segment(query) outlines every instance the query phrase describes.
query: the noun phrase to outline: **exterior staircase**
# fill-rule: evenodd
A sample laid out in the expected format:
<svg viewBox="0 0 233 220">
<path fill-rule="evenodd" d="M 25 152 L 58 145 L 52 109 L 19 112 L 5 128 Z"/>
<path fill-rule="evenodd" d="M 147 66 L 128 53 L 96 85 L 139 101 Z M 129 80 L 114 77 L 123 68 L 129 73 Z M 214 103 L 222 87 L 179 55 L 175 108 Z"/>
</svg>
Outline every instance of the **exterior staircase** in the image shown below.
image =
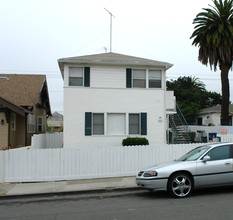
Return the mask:
<svg viewBox="0 0 233 220">
<path fill-rule="evenodd" d="M 177 143 L 191 143 L 191 139 L 188 132 L 190 132 L 189 126 L 188 125 L 184 117 L 177 104 L 176 105 L 176 114 L 170 115 L 169 116 L 169 125 L 172 133 L 171 142 L 176 144 Z"/>
</svg>

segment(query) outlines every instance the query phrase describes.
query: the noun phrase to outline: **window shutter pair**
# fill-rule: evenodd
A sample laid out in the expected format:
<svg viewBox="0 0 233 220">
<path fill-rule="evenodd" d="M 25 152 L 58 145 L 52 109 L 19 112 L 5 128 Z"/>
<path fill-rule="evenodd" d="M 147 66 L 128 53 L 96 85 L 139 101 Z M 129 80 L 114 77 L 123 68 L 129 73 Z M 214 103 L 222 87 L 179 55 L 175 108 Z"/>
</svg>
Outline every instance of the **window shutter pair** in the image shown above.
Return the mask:
<svg viewBox="0 0 233 220">
<path fill-rule="evenodd" d="M 85 112 L 85 136 L 88 136 L 92 135 L 92 112 Z M 141 135 L 147 135 L 147 113 L 141 113 Z"/>
</svg>

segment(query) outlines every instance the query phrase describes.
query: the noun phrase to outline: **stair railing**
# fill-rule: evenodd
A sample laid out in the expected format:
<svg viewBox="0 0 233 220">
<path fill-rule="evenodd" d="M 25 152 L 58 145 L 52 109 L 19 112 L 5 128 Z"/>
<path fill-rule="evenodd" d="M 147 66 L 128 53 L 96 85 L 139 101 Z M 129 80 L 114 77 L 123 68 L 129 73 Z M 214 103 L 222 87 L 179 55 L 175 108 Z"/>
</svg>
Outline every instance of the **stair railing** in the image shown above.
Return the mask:
<svg viewBox="0 0 233 220">
<path fill-rule="evenodd" d="M 169 122 L 172 132 L 172 143 L 173 143 L 177 140 L 178 134 L 178 132 L 176 124 L 172 116 L 170 114 L 169 117 Z"/>
<path fill-rule="evenodd" d="M 175 115 L 169 115 L 169 122 L 171 129 L 173 133 L 172 137 L 172 141 L 173 143 L 179 141 L 179 137 L 177 136 L 182 135 L 185 139 L 187 138 L 190 143 L 191 139 L 188 133 L 188 132 L 192 131 L 189 128 L 188 124 L 181 111 L 178 105 L 176 103 L 176 110 L 177 114 Z M 178 128 L 178 127 L 182 127 L 182 130 L 185 131 L 181 133 Z M 176 124 L 175 117 L 178 121 Z"/>
<path fill-rule="evenodd" d="M 176 103 L 176 111 L 180 121 L 183 127 L 186 132 L 190 132 L 191 131 L 185 118 L 184 117 L 184 116 L 181 111 L 178 105 Z"/>
</svg>

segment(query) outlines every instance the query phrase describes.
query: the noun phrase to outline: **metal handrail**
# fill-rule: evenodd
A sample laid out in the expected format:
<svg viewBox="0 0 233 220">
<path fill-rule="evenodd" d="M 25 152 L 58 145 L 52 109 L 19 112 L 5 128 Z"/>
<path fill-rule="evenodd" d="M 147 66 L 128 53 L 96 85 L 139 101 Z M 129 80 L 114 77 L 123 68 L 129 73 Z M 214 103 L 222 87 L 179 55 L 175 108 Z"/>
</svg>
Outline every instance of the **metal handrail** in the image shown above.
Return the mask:
<svg viewBox="0 0 233 220">
<path fill-rule="evenodd" d="M 182 126 L 183 126 L 185 131 L 188 132 L 192 131 L 190 130 L 188 124 L 181 111 L 178 105 L 176 103 L 176 111 L 180 121 L 181 121 Z"/>
<path fill-rule="evenodd" d="M 171 115 L 169 115 L 169 123 L 173 132 L 173 134 L 172 141 L 177 140 L 178 140 L 179 133 L 178 129 L 180 129 L 177 127 L 182 127 L 184 132 L 186 133 L 183 133 L 183 136 L 186 136 L 189 140 L 190 141 L 191 139 L 188 133 L 189 131 L 190 133 L 190 130 L 188 124 L 181 111 L 178 105 L 176 103 L 177 120 L 178 118 L 179 125 L 177 125 L 175 121 Z"/>
</svg>

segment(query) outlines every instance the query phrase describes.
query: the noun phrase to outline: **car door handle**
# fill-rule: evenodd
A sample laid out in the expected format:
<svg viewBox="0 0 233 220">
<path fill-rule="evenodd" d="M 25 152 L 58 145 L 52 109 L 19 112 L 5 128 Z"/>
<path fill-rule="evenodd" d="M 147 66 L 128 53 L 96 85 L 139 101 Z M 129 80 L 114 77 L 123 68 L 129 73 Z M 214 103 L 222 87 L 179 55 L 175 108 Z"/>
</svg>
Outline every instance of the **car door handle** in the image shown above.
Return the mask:
<svg viewBox="0 0 233 220">
<path fill-rule="evenodd" d="M 231 162 L 225 162 L 225 165 L 231 165 Z"/>
</svg>

